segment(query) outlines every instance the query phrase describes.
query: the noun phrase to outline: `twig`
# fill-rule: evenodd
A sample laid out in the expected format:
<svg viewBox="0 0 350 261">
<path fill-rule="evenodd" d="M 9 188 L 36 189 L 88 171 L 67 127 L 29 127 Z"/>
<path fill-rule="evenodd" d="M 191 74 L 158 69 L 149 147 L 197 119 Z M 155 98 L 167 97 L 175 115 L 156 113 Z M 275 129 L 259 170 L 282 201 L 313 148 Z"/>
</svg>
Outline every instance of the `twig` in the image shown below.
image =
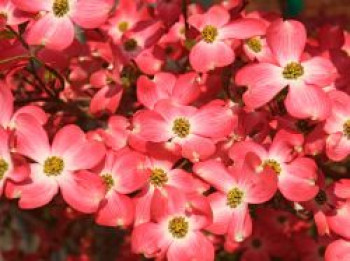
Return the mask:
<svg viewBox="0 0 350 261">
<path fill-rule="evenodd" d="M 48 96 L 55 97 L 55 93 L 51 91 L 51 90 L 46 87 L 46 85 L 38 74 L 35 68 L 34 60 L 32 59 L 31 58 L 29 63 L 30 65 L 30 71 L 28 68 L 27 71 L 33 75 L 35 79 L 38 83 L 40 88 L 46 93 L 47 93 Z"/>
<path fill-rule="evenodd" d="M 27 43 L 19 33 L 10 26 L 8 25 L 5 27 L 10 30 L 10 32 L 14 34 L 19 41 L 20 41 L 23 46 L 24 47 L 29 50 L 29 45 Z"/>
<path fill-rule="evenodd" d="M 53 68 L 42 61 L 36 57 L 33 57 L 33 59 L 45 67 L 45 69 L 55 76 L 55 78 L 59 80 L 60 86 L 57 90 L 54 90 L 54 96 L 57 97 L 58 97 L 60 92 L 64 90 L 65 84 L 65 80 L 60 73 L 59 73 Z"/>
<path fill-rule="evenodd" d="M 7 59 L 0 60 L 0 64 L 4 64 L 7 63 L 20 59 L 28 59 L 32 58 L 28 55 L 17 55 L 19 56 L 14 56 L 10 58 L 5 58 Z"/>
<path fill-rule="evenodd" d="M 28 55 L 30 56 L 25 56 L 25 58 L 29 58 L 30 70 L 26 70 L 29 72 L 33 75 L 38 82 L 42 90 L 43 90 L 50 96 L 58 98 L 59 97 L 59 93 L 64 90 L 65 85 L 65 81 L 61 74 L 59 73 L 53 68 L 33 55 Z M 56 90 L 50 90 L 43 81 L 37 73 L 37 71 L 35 68 L 34 60 L 35 61 L 41 64 L 47 70 L 52 74 L 53 74 L 60 84 L 59 88 Z M 28 44 L 24 39 L 20 33 L 19 33 L 10 26 L 6 26 L 6 28 L 12 32 L 20 42 L 23 46 L 25 48 L 30 52 L 30 48 Z M 0 65 L 2 63 L 6 63 L 8 59 L 6 60 L 0 61 Z M 21 58 L 23 57 L 18 57 Z"/>
</svg>

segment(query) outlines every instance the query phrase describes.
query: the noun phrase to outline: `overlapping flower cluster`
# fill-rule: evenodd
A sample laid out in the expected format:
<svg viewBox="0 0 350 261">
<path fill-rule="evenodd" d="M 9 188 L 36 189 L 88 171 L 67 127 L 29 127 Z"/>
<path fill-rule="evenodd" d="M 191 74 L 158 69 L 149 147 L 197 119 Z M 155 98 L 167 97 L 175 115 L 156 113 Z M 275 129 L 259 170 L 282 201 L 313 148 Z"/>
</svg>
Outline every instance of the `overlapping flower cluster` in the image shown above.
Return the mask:
<svg viewBox="0 0 350 261">
<path fill-rule="evenodd" d="M 350 81 L 348 72 L 350 63 L 350 35 L 337 26 L 325 26 L 308 38 L 305 26 L 297 20 L 284 20 L 277 14 L 257 12 L 245 13 L 242 1 L 223 1 L 205 10 L 200 4 L 184 1 L 120 0 L 117 4 L 110 0 L 1 0 L 0 5 L 1 28 L 0 141 L 0 191 L 3 197 L 17 202 L 20 209 L 32 209 L 55 203 L 61 197 L 72 209 L 93 216 L 97 224 L 130 230 L 132 251 L 157 260 L 214 260 L 215 254 L 240 253 L 242 260 L 311 260 L 350 261 L 350 180 L 349 172 L 350 136 Z"/>
</svg>

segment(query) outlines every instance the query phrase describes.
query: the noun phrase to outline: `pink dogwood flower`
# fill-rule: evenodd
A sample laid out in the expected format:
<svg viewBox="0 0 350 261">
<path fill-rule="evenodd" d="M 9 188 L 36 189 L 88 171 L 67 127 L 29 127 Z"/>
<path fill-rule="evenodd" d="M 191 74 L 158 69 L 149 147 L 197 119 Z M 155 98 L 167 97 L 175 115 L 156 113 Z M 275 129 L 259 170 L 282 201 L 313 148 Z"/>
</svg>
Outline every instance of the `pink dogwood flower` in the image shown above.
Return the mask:
<svg viewBox="0 0 350 261">
<path fill-rule="evenodd" d="M 271 63 L 275 62 L 275 60 L 267 43 L 266 39 L 258 36 L 255 36 L 245 41 L 243 45 L 243 49 L 248 58 L 253 61 L 256 60 L 260 62 L 271 62 Z"/>
<path fill-rule="evenodd" d="M 9 181 L 16 182 L 21 182 L 28 178 L 29 174 L 29 169 L 26 163 L 20 163 L 12 154 L 10 150 L 10 136 L 4 129 L 0 127 L 0 197 L 1 197 L 6 187 L 6 183 Z"/>
<path fill-rule="evenodd" d="M 18 186 L 19 196 L 19 207 L 27 209 L 40 207 L 49 203 L 58 192 L 60 190 L 65 201 L 74 208 L 82 212 L 89 213 L 96 211 L 99 204 L 105 193 L 105 187 L 101 179 L 96 175 L 85 172 L 77 172 L 77 171 L 90 169 L 94 167 L 101 161 L 105 154 L 104 146 L 96 142 L 87 140 L 84 132 L 78 127 L 74 125 L 68 125 L 58 131 L 53 139 L 51 147 L 47 135 L 44 129 L 38 124 L 32 121 L 30 117 L 22 119 L 24 127 L 17 131 L 17 152 L 35 161 L 35 163 L 30 164 L 31 173 L 29 181 Z"/>
<path fill-rule="evenodd" d="M 23 115 L 26 117 L 31 117 L 33 122 L 34 121 L 41 125 L 45 124 L 47 120 L 47 115 L 40 107 L 31 105 L 24 106 L 20 108 L 14 112 L 14 98 L 10 88 L 6 86 L 4 82 L 0 82 L 0 126 L 7 130 L 11 130 L 22 129 L 21 116 Z"/>
<path fill-rule="evenodd" d="M 147 222 L 160 215 L 159 213 L 161 213 L 170 206 L 175 205 L 179 199 L 186 200 L 187 196 L 191 194 L 199 194 L 205 191 L 208 187 L 194 177 L 191 173 L 179 168 L 174 168 L 175 163 L 180 157 L 172 155 L 168 152 L 155 153 L 153 150 L 148 155 L 145 167 L 147 169 L 148 177 L 147 183 L 145 183 L 141 191 L 135 196 L 135 226 Z"/>
<path fill-rule="evenodd" d="M 120 226 L 125 227 L 131 225 L 134 219 L 134 205 L 132 199 L 127 195 L 134 192 L 144 185 L 148 176 L 145 170 L 145 156 L 139 153 L 131 151 L 126 151 L 119 154 L 109 151 L 107 154 L 105 162 L 103 167 L 99 168 L 100 177 L 102 178 L 106 186 L 107 192 L 103 200 L 102 200 L 96 215 L 96 222 L 101 225 L 112 226 Z"/>
<path fill-rule="evenodd" d="M 315 197 L 319 190 L 319 188 L 316 183 L 318 175 L 316 162 L 310 158 L 292 155 L 294 154 L 293 152 L 300 146 L 295 146 L 303 143 L 303 136 L 298 134 L 291 133 L 281 130 L 276 135 L 272 143 L 268 149 L 252 141 L 244 141 L 236 143 L 233 145 L 229 152 L 229 156 L 234 162 L 239 163 L 243 162 L 245 155 L 250 152 L 253 152 L 258 155 L 259 159 L 256 163 L 256 170 L 260 171 L 268 166 L 274 170 L 278 178 L 278 187 L 280 191 L 288 200 L 295 201 L 308 201 Z"/>
<path fill-rule="evenodd" d="M 200 72 L 206 72 L 214 69 L 217 67 L 223 67 L 229 65 L 234 61 L 235 57 L 234 51 L 230 45 L 230 40 L 239 39 L 245 39 L 264 34 L 266 29 L 263 22 L 258 19 L 248 18 L 240 18 L 230 23 L 230 16 L 227 10 L 220 6 L 213 6 L 204 14 L 195 14 L 189 17 L 188 21 L 190 25 L 197 29 L 200 33 L 200 41 L 191 49 L 189 57 L 190 63 L 194 70 Z"/>
<path fill-rule="evenodd" d="M 279 20 L 272 23 L 267 30 L 267 42 L 277 63 L 269 62 L 263 62 L 247 65 L 238 72 L 235 78 L 238 85 L 248 86 L 248 89 L 244 95 L 243 99 L 248 108 L 255 109 L 261 107 L 270 101 L 281 91 L 288 85 L 288 93 L 285 102 L 286 109 L 291 116 L 298 118 L 310 118 L 314 120 L 323 120 L 330 115 L 331 107 L 330 100 L 322 88 L 333 83 L 337 74 L 334 66 L 328 59 L 321 57 L 313 57 L 307 60 L 302 56 L 306 42 L 306 31 L 304 25 L 297 21 L 291 20 L 284 21 Z"/>
<path fill-rule="evenodd" d="M 325 253 L 325 260 L 328 261 L 345 261 L 350 260 L 350 241 L 348 241 L 341 239 L 337 239 L 339 240 L 336 240 L 330 244 L 328 246 Z"/>
<path fill-rule="evenodd" d="M 235 166 L 228 170 L 222 163 L 215 160 L 210 160 L 194 164 L 194 172 L 219 191 L 209 195 L 209 199 L 213 212 L 213 224 L 208 227 L 208 230 L 214 233 L 227 235 L 230 241 L 240 242 L 252 234 L 252 222 L 248 208 L 248 204 L 260 204 L 265 202 L 272 198 L 277 189 L 277 178 L 271 169 L 266 169 L 262 172 L 257 174 L 252 163 L 257 156 L 253 154 L 247 154 L 243 165 Z"/>
<path fill-rule="evenodd" d="M 113 71 L 101 70 L 97 71 L 91 75 L 90 82 L 93 87 L 99 89 L 95 94 L 91 100 L 90 105 L 90 111 L 92 114 L 99 115 L 106 111 L 109 115 L 115 113 L 118 108 L 124 92 L 124 89 L 121 83 L 120 76 L 118 70 L 114 69 Z"/>
<path fill-rule="evenodd" d="M 118 46 L 119 55 L 121 60 L 126 63 L 131 61 L 133 59 L 137 59 L 140 55 L 142 56 L 146 51 L 154 49 L 153 44 L 154 46 L 161 36 L 163 32 L 163 26 L 162 22 L 154 20 L 148 20 L 138 23 L 133 29 L 128 31 L 124 34 L 122 39 Z M 156 64 L 151 64 L 148 66 L 156 66 Z"/>
<path fill-rule="evenodd" d="M 156 104 L 154 110 L 146 110 L 139 113 L 134 117 L 134 132 L 147 141 L 156 142 L 165 142 L 170 141 L 174 144 L 180 145 L 182 149 L 182 156 L 193 161 L 197 161 L 208 157 L 215 152 L 215 139 L 225 138 L 231 132 L 233 125 L 233 119 L 231 110 L 229 108 L 215 104 L 209 104 L 198 109 L 194 107 L 180 105 L 168 100 L 162 100 Z"/>
<path fill-rule="evenodd" d="M 6 25 L 18 25 L 25 22 L 30 19 L 28 13 L 18 10 L 11 0 L 1 0 L 0 3 L 0 29 Z"/>
<path fill-rule="evenodd" d="M 270 62 L 274 64 L 275 60 L 267 43 L 266 39 L 266 35 L 265 34 L 261 36 L 255 36 L 248 39 L 244 40 L 242 47 L 245 54 L 248 58 L 252 61 L 256 60 L 260 62 Z M 251 12 L 247 14 L 246 13 L 244 17 L 249 18 L 258 18 L 265 24 L 266 30 L 274 18 L 272 17 L 263 17 L 266 15 L 262 12 Z"/>
<path fill-rule="evenodd" d="M 326 150 L 327 156 L 331 159 L 335 161 L 339 161 L 343 160 L 350 155 L 350 97 L 345 93 L 338 91 L 333 91 L 329 93 L 332 103 L 332 112 L 330 116 L 326 121 L 324 127 L 325 132 L 329 135 L 326 140 Z"/>
<path fill-rule="evenodd" d="M 213 245 L 205 235 L 201 231 L 211 222 L 211 211 L 206 199 L 202 197 L 193 199 L 187 204 L 180 202 L 164 213 L 152 222 L 144 223 L 134 228 L 132 235 L 132 250 L 137 253 L 142 253 L 147 257 L 154 257 L 160 260 L 166 258 L 170 261 L 182 260 L 185 261 L 197 260 L 210 261 L 214 260 L 214 249 Z"/>
<path fill-rule="evenodd" d="M 334 192 L 337 197 L 339 197 L 336 208 L 331 212 L 327 215 L 327 219 L 330 229 L 335 233 L 350 240 L 350 232 L 343 227 L 350 225 L 349 217 L 350 211 L 350 183 L 347 179 L 343 179 L 335 183 L 335 187 Z"/>
<path fill-rule="evenodd" d="M 117 115 L 113 115 L 108 119 L 107 128 L 105 129 L 98 129 L 94 131 L 96 135 L 98 135 L 103 141 L 106 146 L 111 149 L 115 151 L 118 151 L 124 148 L 128 145 L 128 140 L 130 132 L 131 132 L 130 127 L 130 123 L 128 119 L 122 116 Z"/>
<path fill-rule="evenodd" d="M 29 45 L 42 45 L 50 49 L 63 50 L 73 43 L 75 33 L 74 28 L 74 23 L 84 28 L 96 28 L 100 26 L 105 22 L 112 7 L 112 2 L 109 0 L 34 0 L 29 2 L 25 0 L 12 0 L 18 9 L 32 13 L 40 13 L 41 17 L 36 21 L 34 21 L 29 30 L 26 39 Z"/>
<path fill-rule="evenodd" d="M 165 73 L 161 72 L 154 75 L 154 79 L 150 79 L 145 76 L 140 76 L 137 82 L 137 95 L 138 101 L 144 105 L 147 109 L 153 109 L 156 103 L 161 100 L 166 99 L 170 99 L 180 104 L 187 105 L 196 100 L 200 94 L 200 90 L 196 80 L 198 76 L 196 73 L 190 73 L 182 74 L 177 77 L 170 73 Z"/>
<path fill-rule="evenodd" d="M 103 27 L 108 31 L 108 34 L 111 38 L 115 44 L 120 43 L 122 36 L 128 31 L 132 30 L 133 28 L 138 22 L 148 20 L 150 19 L 146 6 L 142 6 L 141 8 L 138 8 L 137 2 L 133 0 L 120 0 L 117 7 L 114 15 L 109 19 L 107 25 Z"/>
</svg>

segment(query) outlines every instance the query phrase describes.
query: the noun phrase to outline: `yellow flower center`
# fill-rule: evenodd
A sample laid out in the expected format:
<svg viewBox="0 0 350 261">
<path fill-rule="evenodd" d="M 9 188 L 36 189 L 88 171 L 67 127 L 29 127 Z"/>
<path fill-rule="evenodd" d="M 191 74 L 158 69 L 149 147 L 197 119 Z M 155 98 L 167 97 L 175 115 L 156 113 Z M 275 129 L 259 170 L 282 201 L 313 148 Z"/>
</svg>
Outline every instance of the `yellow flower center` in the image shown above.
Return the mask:
<svg viewBox="0 0 350 261">
<path fill-rule="evenodd" d="M 179 32 L 181 35 L 185 35 L 186 31 L 186 30 L 185 26 L 182 26 L 179 31 Z"/>
<path fill-rule="evenodd" d="M 135 39 L 129 39 L 125 41 L 124 44 L 124 49 L 127 51 L 134 51 L 136 49 L 137 45 L 137 43 Z"/>
<path fill-rule="evenodd" d="M 282 73 L 284 78 L 287 79 L 293 80 L 297 79 L 303 75 L 304 74 L 304 70 L 303 66 L 299 63 L 295 62 L 290 62 L 285 66 L 283 71 Z"/>
<path fill-rule="evenodd" d="M 156 187 L 160 187 L 167 183 L 168 179 L 166 172 L 162 169 L 158 168 L 155 168 L 154 170 L 153 168 L 150 179 L 151 184 L 155 186 Z"/>
<path fill-rule="evenodd" d="M 185 237 L 188 232 L 189 226 L 188 222 L 186 221 L 184 217 L 175 217 L 169 221 L 168 227 L 169 231 L 172 235 L 174 238 L 178 238 L 179 239 Z"/>
<path fill-rule="evenodd" d="M 249 39 L 246 42 L 246 43 L 248 46 L 253 52 L 257 53 L 261 52 L 262 48 L 262 46 L 261 42 L 259 38 L 254 37 Z"/>
<path fill-rule="evenodd" d="M 267 167 L 269 167 L 278 175 L 280 174 L 282 170 L 281 166 L 276 160 L 272 159 L 268 159 L 263 163 L 263 167 L 269 166 Z"/>
<path fill-rule="evenodd" d="M 236 187 L 232 189 L 227 193 L 227 205 L 231 208 L 235 208 L 239 206 L 242 203 L 244 195 L 244 192 L 239 189 Z"/>
<path fill-rule="evenodd" d="M 102 174 L 101 176 L 107 188 L 107 192 L 108 191 L 114 186 L 114 180 L 111 174 L 107 173 L 106 174 Z"/>
<path fill-rule="evenodd" d="M 122 23 L 121 21 L 118 25 L 118 27 L 119 31 L 124 33 L 125 32 L 128 30 L 129 26 L 128 22 L 124 21 Z"/>
<path fill-rule="evenodd" d="M 7 171 L 9 167 L 8 163 L 3 159 L 0 156 L 0 181 L 4 178 L 5 174 Z"/>
<path fill-rule="evenodd" d="M 325 191 L 323 190 L 319 190 L 318 194 L 316 195 L 314 199 L 317 204 L 320 205 L 324 205 L 327 201 L 327 195 Z"/>
<path fill-rule="evenodd" d="M 343 125 L 343 129 L 344 137 L 345 135 L 347 139 L 350 140 L 350 120 L 347 120 Z"/>
<path fill-rule="evenodd" d="M 217 28 L 211 25 L 206 25 L 208 26 L 205 26 L 201 33 L 202 38 L 205 42 L 209 43 L 213 43 L 215 40 L 218 34 L 218 32 Z"/>
<path fill-rule="evenodd" d="M 44 163 L 44 173 L 48 176 L 57 176 L 61 174 L 64 168 L 64 160 L 56 156 L 51 156 L 46 159 Z"/>
<path fill-rule="evenodd" d="M 54 0 L 52 8 L 53 12 L 53 14 L 57 17 L 62 17 L 66 15 L 69 11 L 70 10 L 69 5 L 69 0 Z"/>
<path fill-rule="evenodd" d="M 184 138 L 189 135 L 190 131 L 190 124 L 188 120 L 185 118 L 181 117 L 174 120 L 172 130 L 178 137 L 183 138 Z"/>
</svg>

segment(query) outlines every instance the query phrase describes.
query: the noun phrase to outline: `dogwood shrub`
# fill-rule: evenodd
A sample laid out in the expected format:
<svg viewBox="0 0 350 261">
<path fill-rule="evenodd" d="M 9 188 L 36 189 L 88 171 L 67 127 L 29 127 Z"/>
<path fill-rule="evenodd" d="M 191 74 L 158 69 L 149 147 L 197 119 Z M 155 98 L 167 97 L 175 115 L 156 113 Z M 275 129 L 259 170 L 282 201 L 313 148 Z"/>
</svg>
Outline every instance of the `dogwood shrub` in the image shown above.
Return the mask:
<svg viewBox="0 0 350 261">
<path fill-rule="evenodd" d="M 350 34 L 338 26 L 325 25 L 311 31 L 300 21 L 282 18 L 281 14 L 245 10 L 245 2 L 238 0 L 224 0 L 205 8 L 199 3 L 176 0 L 0 0 L 0 197 L 0 232 L 2 260 L 142 260 L 148 258 L 173 261 L 214 260 L 266 261 L 271 260 L 350 261 L 350 77 Z M 111 252 L 99 253 L 108 241 Z M 109 227 L 109 233 L 98 233 L 102 227 Z M 28 251 L 28 242 L 35 242 L 33 246 Z"/>
</svg>

